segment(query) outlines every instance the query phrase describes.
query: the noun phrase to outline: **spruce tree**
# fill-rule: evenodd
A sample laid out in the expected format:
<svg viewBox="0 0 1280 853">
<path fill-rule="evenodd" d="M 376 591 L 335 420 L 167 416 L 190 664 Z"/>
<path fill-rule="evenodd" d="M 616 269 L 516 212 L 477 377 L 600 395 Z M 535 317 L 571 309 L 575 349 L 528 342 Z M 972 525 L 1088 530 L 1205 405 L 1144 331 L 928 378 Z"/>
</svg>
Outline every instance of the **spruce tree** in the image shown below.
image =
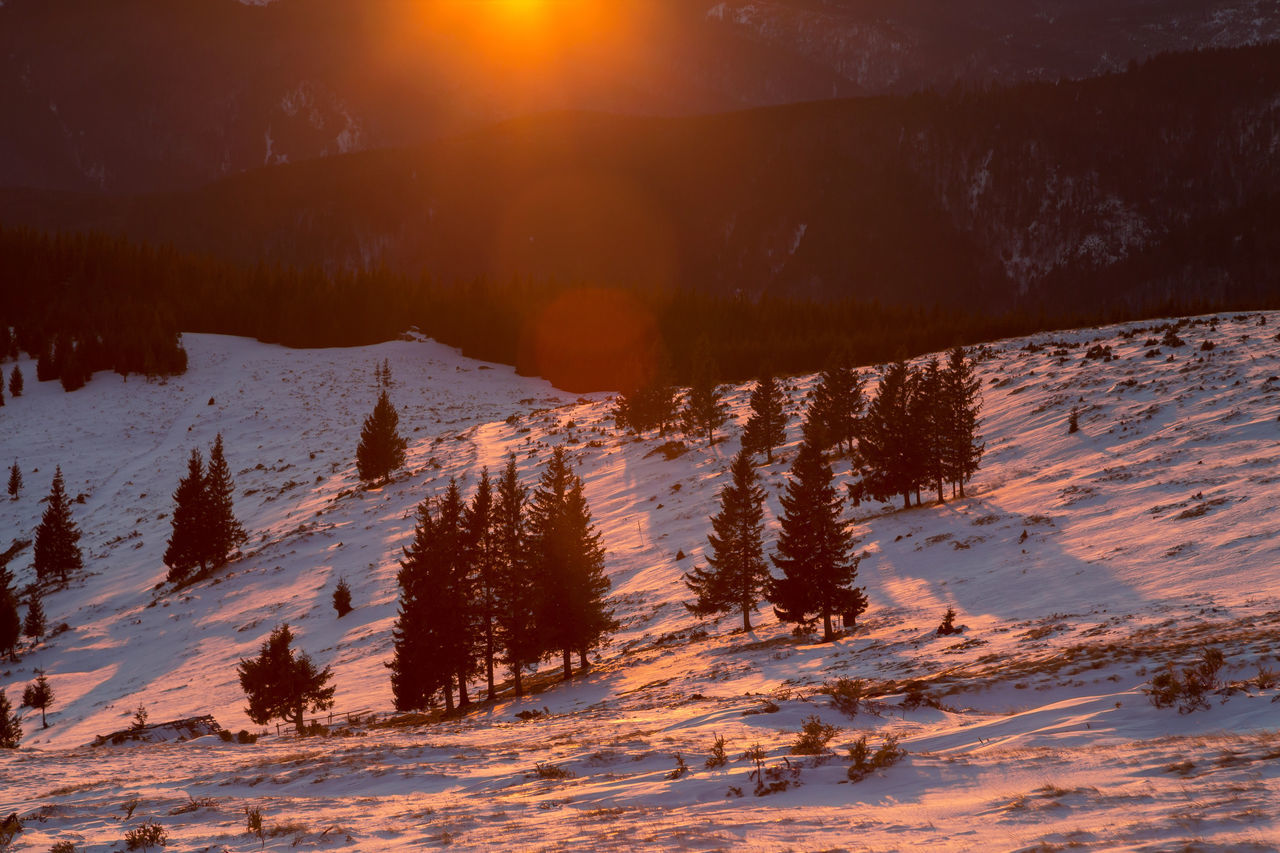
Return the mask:
<svg viewBox="0 0 1280 853">
<path fill-rule="evenodd" d="M 527 491 L 519 482 L 515 456 L 512 455 L 498 483 L 493 515 L 496 579 L 495 583 L 497 631 L 504 660 L 511 670 L 516 696 L 523 696 L 522 670 L 526 665 L 536 662 L 540 656 L 536 633 L 536 607 L 538 591 L 533 581 L 529 556 L 526 518 Z"/>
<path fill-rule="evenodd" d="M 928 484 L 936 490 L 939 502 L 945 501 L 944 482 L 947 473 L 946 462 L 947 438 L 953 419 L 944 389 L 942 375 L 938 360 L 935 356 L 921 369 L 914 373 L 909 402 L 909 416 L 915 439 L 917 465 L 916 482 Z"/>
<path fill-rule="evenodd" d="M 447 710 L 453 711 L 453 687 L 459 687 L 459 705 L 466 705 L 466 679 L 474 672 L 476 643 L 473 633 L 473 609 L 469 573 L 469 558 L 464 504 L 456 481 L 451 481 L 446 495 L 439 501 L 433 516 L 430 499 L 420 504 L 412 543 L 404 551 L 398 578 L 401 590 L 399 614 L 393 632 L 394 657 L 390 665 L 394 701 L 398 710 L 425 709 L 437 691 L 443 692 Z"/>
<path fill-rule="evenodd" d="M 814 392 L 813 407 L 815 416 L 822 425 L 827 446 L 843 447 L 846 453 L 852 454 L 865 404 L 863 393 L 863 380 L 846 351 L 842 350 L 821 374 Z"/>
<path fill-rule="evenodd" d="M 745 426 L 741 445 L 752 453 L 766 453 L 768 462 L 773 463 L 773 450 L 786 440 L 786 427 L 789 417 L 785 409 L 786 399 L 780 384 L 772 374 L 766 374 L 757 381 L 750 397 L 751 414 Z"/>
<path fill-rule="evenodd" d="M 234 486 L 229 466 L 224 455 L 222 435 L 218 433 L 210 451 L 209 462 L 204 479 L 204 498 L 205 512 L 203 537 L 206 549 L 206 559 L 210 566 L 216 568 L 226 563 L 234 549 L 247 540 L 247 535 L 234 514 L 233 502 Z"/>
<path fill-rule="evenodd" d="M 9 386 L 10 394 L 15 398 L 21 397 L 24 389 L 24 378 L 20 366 L 16 365 L 12 369 L 9 379 Z"/>
<path fill-rule="evenodd" d="M 329 666 L 317 671 L 308 654 L 295 652 L 292 647 L 293 635 L 287 622 L 274 630 L 262 644 L 258 657 L 249 660 L 241 659 L 237 668 L 240 684 L 249 702 L 246 713 L 255 724 L 264 725 L 274 718 L 294 723 L 298 735 L 304 732 L 305 712 L 332 709 L 335 687 L 327 685 L 332 676 Z"/>
<path fill-rule="evenodd" d="M 732 482 L 721 491 L 719 512 L 711 519 L 712 531 L 707 538 L 712 551 L 707 557 L 708 569 L 695 568 L 684 576 L 685 584 L 695 596 L 695 601 L 685 606 L 699 616 L 718 615 L 740 610 L 744 631 L 752 630 L 750 614 L 767 592 L 770 575 L 763 553 L 763 504 L 766 494 L 758 484 L 749 449 L 743 448 L 735 458 L 732 468 Z"/>
<path fill-rule="evenodd" d="M 0 749 L 16 749 L 19 745 L 22 735 L 22 731 L 20 723 L 13 711 L 11 704 L 4 691 L 0 689 Z"/>
<path fill-rule="evenodd" d="M 850 555 L 853 545 L 852 535 L 842 516 L 842 502 L 832 482 L 833 475 L 818 442 L 805 441 L 794 464 L 786 491 L 782 498 L 783 516 L 773 563 L 783 574 L 773 581 L 769 597 L 779 620 L 809 627 L 819 616 L 823 620 L 824 642 L 836 639 L 831 619 L 834 614 L 842 614 L 847 624 L 852 624 L 867 605 L 862 589 L 854 587 L 859 559 Z"/>
<path fill-rule="evenodd" d="M 953 489 L 962 499 L 965 495 L 964 486 L 978 470 L 985 447 L 978 433 L 978 424 L 981 407 L 981 385 L 972 361 L 968 359 L 962 347 L 955 347 L 949 352 L 946 368 L 941 378 L 948 412 L 949 429 L 946 438 L 946 477 L 953 485 Z"/>
<path fill-rule="evenodd" d="M 587 651 L 597 645 L 615 625 L 604 601 L 611 584 L 604 572 L 604 550 L 600 543 L 600 535 L 594 529 L 580 479 L 572 473 L 563 447 L 556 447 L 532 497 L 529 513 L 530 552 L 538 590 L 536 627 L 540 648 L 545 655 L 561 653 L 565 680 L 572 677 L 572 652 L 578 651 L 583 668 L 587 665 Z"/>
<path fill-rule="evenodd" d="M 42 717 L 42 728 L 48 728 L 47 717 L 47 710 L 53 703 L 55 697 L 54 692 L 43 671 L 36 670 L 37 678 L 25 687 L 21 702 L 21 707 L 28 707 L 40 709 Z"/>
<path fill-rule="evenodd" d="M 173 495 L 174 507 L 171 518 L 172 532 L 162 561 L 169 567 L 168 580 L 177 584 L 185 581 L 193 569 L 199 566 L 201 576 L 207 571 L 210 552 L 208 533 L 209 506 L 203 458 L 199 450 L 193 447 L 189 457 L 187 474 L 181 479 Z"/>
<path fill-rule="evenodd" d="M 21 469 L 16 459 L 10 468 L 7 489 L 11 500 L 17 500 L 24 484 Z"/>
<path fill-rule="evenodd" d="M 493 488 L 487 468 L 484 468 L 476 492 L 467 508 L 465 522 L 467 529 L 471 574 L 471 584 L 474 591 L 474 604 L 475 627 L 478 633 L 486 679 L 488 701 L 496 698 L 494 670 L 495 659 L 498 653 L 497 618 L 500 555 L 495 525 Z"/>
<path fill-rule="evenodd" d="M 28 600 L 27 611 L 23 625 L 23 635 L 34 640 L 38 639 L 44 635 L 46 628 L 46 619 L 40 596 L 37 592 L 32 591 Z"/>
<path fill-rule="evenodd" d="M 83 568 L 83 557 L 78 544 L 80 533 L 71 516 L 69 502 L 66 495 L 62 473 L 59 465 L 56 469 L 46 507 L 35 535 L 34 554 L 34 567 L 39 581 L 43 583 L 56 574 L 62 582 L 66 582 L 69 572 Z"/>
<path fill-rule="evenodd" d="M 22 625 L 18 609 L 18 596 L 13 587 L 13 576 L 5 566 L 0 566 L 0 653 L 8 656 L 11 661 L 17 662 L 16 650 L 21 633 Z"/>
<path fill-rule="evenodd" d="M 398 433 L 398 413 L 390 401 L 385 387 L 379 394 L 378 400 L 371 414 L 365 419 L 356 455 L 358 473 L 361 480 L 367 482 L 378 480 L 385 482 L 392 472 L 404 465 L 407 442 Z"/>
<path fill-rule="evenodd" d="M 917 450 L 909 411 L 910 395 L 910 373 L 905 361 L 897 361 L 886 369 L 878 385 L 877 394 L 868 407 L 860 432 L 858 453 L 861 477 L 860 492 L 876 500 L 887 500 L 896 495 L 902 495 L 905 509 L 910 507 L 910 497 L 915 485 Z"/>
<path fill-rule="evenodd" d="M 727 420 L 726 407 L 722 400 L 723 394 L 716 383 L 717 369 L 713 361 L 706 340 L 701 340 L 695 350 L 691 370 L 691 382 L 681 414 L 681 421 L 686 434 L 690 436 L 705 434 L 709 447 L 714 443 L 714 431 Z"/>
<path fill-rule="evenodd" d="M 334 590 L 332 597 L 332 604 L 340 619 L 353 610 L 351 592 L 350 588 L 345 579 L 340 579 Z"/>
</svg>

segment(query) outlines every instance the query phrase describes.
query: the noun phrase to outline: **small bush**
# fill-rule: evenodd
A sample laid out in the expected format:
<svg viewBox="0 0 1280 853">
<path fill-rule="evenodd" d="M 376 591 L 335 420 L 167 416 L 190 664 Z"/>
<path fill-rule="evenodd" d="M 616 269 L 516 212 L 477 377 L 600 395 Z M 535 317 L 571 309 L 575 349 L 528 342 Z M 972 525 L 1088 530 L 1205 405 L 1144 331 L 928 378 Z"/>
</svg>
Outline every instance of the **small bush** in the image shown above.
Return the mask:
<svg viewBox="0 0 1280 853">
<path fill-rule="evenodd" d="M 1226 660 L 1220 650 L 1206 647 L 1202 650 L 1199 658 L 1194 664 L 1183 668 L 1180 673 L 1172 663 L 1153 677 L 1146 691 L 1152 704 L 1158 708 L 1177 706 L 1180 713 L 1189 713 L 1210 708 L 1207 695 L 1222 688 L 1219 673 Z"/>
<path fill-rule="evenodd" d="M 154 821 L 149 821 L 126 832 L 124 841 L 128 850 L 145 850 L 155 847 L 164 847 L 167 842 L 167 832 L 160 824 Z"/>
<path fill-rule="evenodd" d="M 942 620 L 939 626 L 936 630 L 936 635 L 943 636 L 953 635 L 961 633 L 963 629 L 954 625 L 955 613 L 954 608 L 949 606 L 946 611 Z"/>
<path fill-rule="evenodd" d="M 666 780 L 678 780 L 688 772 L 689 768 L 680 753 L 675 753 L 674 757 L 676 761 L 676 767 L 665 776 Z"/>
<path fill-rule="evenodd" d="M 261 845 L 265 846 L 265 837 L 261 807 L 251 807 L 246 805 L 244 808 L 246 819 L 246 833 L 257 837 L 260 841 Z"/>
<path fill-rule="evenodd" d="M 1185 345 L 1185 341 L 1178 336 L 1174 328 L 1169 328 L 1165 333 L 1160 343 L 1164 346 L 1172 348 L 1180 347 Z"/>
<path fill-rule="evenodd" d="M 839 731 L 839 727 L 823 724 L 817 715 L 811 715 L 804 720 L 801 731 L 791 748 L 790 753 L 794 755 L 820 755 L 827 752 L 827 745 Z"/>
<path fill-rule="evenodd" d="M 851 717 L 857 716 L 861 705 L 868 699 L 865 681 L 861 679 L 852 679 L 845 677 L 839 677 L 834 680 L 825 682 L 818 692 L 830 697 L 832 705 L 839 711 Z"/>
<path fill-rule="evenodd" d="M 76 848 L 73 842 L 66 840 L 55 842 L 50 848 L 49 853 L 76 853 Z"/>
<path fill-rule="evenodd" d="M 1204 340 L 1199 349 L 1203 352 L 1208 352 L 1212 351 L 1216 349 L 1216 345 L 1213 341 L 1209 340 Z"/>
<path fill-rule="evenodd" d="M 871 752 L 864 734 L 849 749 L 850 766 L 847 771 L 848 780 L 858 782 L 876 770 L 889 767 L 898 762 L 906 755 L 906 751 L 900 748 L 897 736 L 888 735 L 880 747 L 873 753 Z"/>
<path fill-rule="evenodd" d="M 243 729 L 237 733 L 236 738 L 237 743 L 244 744 L 255 744 L 259 737 L 257 734 L 251 733 Z"/>
<path fill-rule="evenodd" d="M 536 766 L 533 776 L 540 779 L 549 779 L 558 780 L 574 778 L 575 774 L 571 771 L 554 764 L 549 763 L 539 762 Z"/>
<path fill-rule="evenodd" d="M 1079 432 L 1079 413 L 1078 408 L 1073 407 L 1069 415 L 1068 424 L 1068 434 L 1073 434 Z"/>
<path fill-rule="evenodd" d="M 1258 688 L 1262 690 L 1268 690 L 1280 684 L 1280 672 L 1265 667 L 1259 662 L 1257 675 L 1255 678 L 1255 682 Z"/>
<path fill-rule="evenodd" d="M 704 763 L 705 767 L 709 769 L 720 767 L 725 765 L 728 760 L 725 748 L 725 738 L 719 735 L 715 735 L 715 740 L 709 756 Z"/>
<path fill-rule="evenodd" d="M 228 730 L 223 729 L 218 731 L 218 737 L 224 742 L 232 742 L 234 738 L 233 734 Z"/>
</svg>

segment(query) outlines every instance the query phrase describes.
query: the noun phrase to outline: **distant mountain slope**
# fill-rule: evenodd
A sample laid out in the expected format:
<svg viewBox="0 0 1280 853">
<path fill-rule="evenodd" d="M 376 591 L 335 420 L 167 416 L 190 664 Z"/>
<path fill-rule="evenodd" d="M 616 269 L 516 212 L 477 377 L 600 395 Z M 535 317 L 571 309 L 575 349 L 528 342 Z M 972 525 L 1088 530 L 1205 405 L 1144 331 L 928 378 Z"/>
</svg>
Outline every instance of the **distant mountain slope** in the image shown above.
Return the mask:
<svg viewBox="0 0 1280 853">
<path fill-rule="evenodd" d="M 572 33 L 573 18 L 601 14 L 600 37 L 563 39 L 536 62 L 509 65 L 526 32 L 509 34 L 516 47 L 491 54 L 475 47 L 503 22 L 478 16 L 474 10 L 504 7 L 461 0 L 408 3 L 401 0 L 281 0 L 263 5 L 225 0 L 122 0 L 89 4 L 74 0 L 6 0 L 0 13 L 0 185 L 119 192 L 187 187 L 256 167 L 372 148 L 415 144 L 501 119 L 558 109 L 588 109 L 639 114 L 688 114 L 832 97 L 949 89 L 957 81 L 1012 81 L 1095 75 L 1161 51 L 1249 44 L 1280 36 L 1280 7 L 1272 0 L 967 0 L 940 4 L 921 0 L 578 0 L 571 15 L 553 7 L 558 27 Z M 451 8 L 462 17 L 431 19 L 431 11 Z"/>
<path fill-rule="evenodd" d="M 1159 57 L 1119 74 L 1067 84 L 1037 83 L 988 91 L 815 102 L 712 116 L 661 119 L 567 113 L 517 120 L 419 147 L 360 153 L 250 172 L 195 191 L 116 198 L 6 192 L 0 216 L 13 223 L 114 231 L 245 261 L 424 271 L 443 281 L 529 277 L 646 287 L 823 297 L 848 295 L 899 303 L 1061 312 L 1083 305 L 1142 306 L 1167 300 L 1225 299 L 1240 304 L 1271 304 L 1280 267 L 1274 208 L 1280 195 L 1280 161 L 1274 155 L 1280 134 L 1280 44 Z"/>
<path fill-rule="evenodd" d="M 871 602 L 853 634 L 829 645 L 795 637 L 764 606 L 748 636 L 735 616 L 702 621 L 687 612 L 681 574 L 705 560 L 707 526 L 737 447 L 750 387 L 728 388 L 732 422 L 715 448 L 696 441 L 675 459 L 657 450 L 666 438 L 617 435 L 604 395 L 576 400 L 428 342 L 401 341 L 362 349 L 290 350 L 229 337 L 189 336 L 193 370 L 165 385 L 103 377 L 73 396 L 38 382 L 5 407 L 0 459 L 18 458 L 27 482 L 19 501 L 0 500 L 0 529 L 26 537 L 37 522 L 54 465 L 61 463 L 83 538 L 87 570 L 44 600 L 50 621 L 71 626 L 4 669 L 0 686 L 14 703 L 37 666 L 47 671 L 57 696 L 47 731 L 28 713 L 22 750 L 0 754 L 0 812 L 19 811 L 33 850 L 73 833 L 77 843 L 115 844 L 127 826 L 104 818 L 138 795 L 136 821 L 160 819 L 184 849 L 220 844 L 244 831 L 243 806 L 261 804 L 270 826 L 293 821 L 277 848 L 295 834 L 329 844 L 336 824 L 358 849 L 425 846 L 447 831 L 457 847 L 480 850 L 531 838 L 553 847 L 665 848 L 675 832 L 692 849 L 731 847 L 737 831 L 767 849 L 845 844 L 854 807 L 862 844 L 950 848 L 961 835 L 979 846 L 1015 850 L 1069 836 L 1113 849 L 1180 848 L 1187 835 L 1230 849 L 1277 837 L 1275 759 L 1275 690 L 1245 681 L 1274 664 L 1280 629 L 1279 357 L 1274 339 L 1280 314 L 1209 318 L 1178 327 L 1176 348 L 1150 325 L 1086 329 L 996 343 L 978 351 L 986 456 L 966 498 L 904 511 L 878 504 L 847 508 L 864 557 L 858 574 Z M 494 471 L 514 452 L 523 481 L 532 484 L 553 444 L 570 448 L 603 538 L 620 631 L 587 673 L 568 685 L 539 679 L 537 693 L 438 724 L 358 725 L 343 738 L 268 737 L 255 745 L 226 744 L 212 737 L 181 744 L 83 748 L 94 736 L 125 728 L 141 702 L 155 721 L 210 712 L 229 729 L 250 728 L 234 668 L 282 620 L 294 626 L 299 645 L 336 673 L 338 713 L 389 715 L 390 630 L 396 611 L 396 563 L 413 527 L 413 507 L 460 477 L 468 497 L 482 468 Z M 251 535 L 243 556 L 216 578 L 175 593 L 159 587 L 172 491 L 191 447 L 205 447 L 221 431 L 236 480 L 236 511 Z M 355 480 L 353 455 L 362 417 L 374 401 L 373 367 L 389 358 L 409 449 L 407 469 L 387 486 L 366 492 Z M 1226 654 L 1225 679 L 1244 685 L 1193 715 L 1151 706 L 1141 689 L 1167 661 L 1188 662 L 1205 643 Z M 761 465 L 770 547 L 812 377 L 790 379 L 788 440 L 774 465 Z M 848 785 L 846 747 L 865 732 L 873 748 L 893 733 L 910 753 L 903 764 Z M 771 767 L 793 762 L 799 787 L 756 798 L 741 753 L 757 742 Z M 802 720 L 811 713 L 842 729 L 823 762 L 787 754 Z M 835 677 L 863 678 L 874 700 L 855 717 L 841 715 L 817 689 Z M 339 621 L 328 601 L 339 576 L 350 582 L 356 609 Z M 716 735 L 728 738 L 729 765 L 713 770 L 702 763 Z M 942 638 L 933 632 L 949 605 L 966 632 Z M 1205 804 L 1189 828 L 1185 816 L 1188 777 Z M 10 563 L 21 585 L 31 581 L 29 546 Z M 534 778 L 542 762 L 574 773 L 560 781 Z M 691 767 L 685 778 L 669 777 L 678 751 Z M 933 703 L 906 702 L 909 681 Z M 1078 409 L 1080 432 L 1066 432 L 1071 410 Z M 842 491 L 850 466 L 835 461 Z M 1085 357 L 1095 344 L 1111 358 Z"/>
</svg>

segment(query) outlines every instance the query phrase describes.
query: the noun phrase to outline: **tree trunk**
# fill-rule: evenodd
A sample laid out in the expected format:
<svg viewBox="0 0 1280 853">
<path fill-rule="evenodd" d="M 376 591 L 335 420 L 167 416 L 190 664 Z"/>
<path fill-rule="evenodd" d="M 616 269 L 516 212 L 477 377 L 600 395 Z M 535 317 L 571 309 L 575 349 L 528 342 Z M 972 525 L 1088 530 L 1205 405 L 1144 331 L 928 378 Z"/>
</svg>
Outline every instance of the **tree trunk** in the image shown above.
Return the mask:
<svg viewBox="0 0 1280 853">
<path fill-rule="evenodd" d="M 494 670 L 494 646 L 492 629 L 490 625 L 486 638 L 486 665 L 487 687 L 487 700 L 492 701 L 496 698 L 496 694 Z"/>
<path fill-rule="evenodd" d="M 518 698 L 524 696 L 522 677 L 522 667 L 520 663 L 512 663 L 512 676 L 514 684 L 515 696 Z"/>
<path fill-rule="evenodd" d="M 459 710 L 469 706 L 470 702 L 466 687 L 466 680 L 464 675 L 460 671 L 457 676 L 458 680 L 459 700 L 458 704 Z"/>
<path fill-rule="evenodd" d="M 304 714 L 303 709 L 300 705 L 294 712 L 292 720 L 294 722 L 297 734 L 300 736 L 304 734 Z"/>
<path fill-rule="evenodd" d="M 589 667 L 589 663 L 586 650 L 581 648 L 579 651 L 580 671 L 586 671 Z"/>
<path fill-rule="evenodd" d="M 940 477 L 936 483 L 936 487 L 939 503 L 945 503 L 944 489 L 944 485 Z"/>
<path fill-rule="evenodd" d="M 46 716 L 46 706 L 42 705 L 41 707 L 42 719 L 42 728 L 48 728 Z"/>
<path fill-rule="evenodd" d="M 824 642 L 830 642 L 834 640 L 835 636 L 832 627 L 831 618 L 831 614 L 829 609 L 824 608 L 823 614 L 824 632 Z"/>
<path fill-rule="evenodd" d="M 443 689 L 445 701 L 445 710 L 446 714 L 450 714 L 454 711 L 454 707 L 452 685 L 447 681 Z"/>
<path fill-rule="evenodd" d="M 910 492 L 903 492 L 904 504 L 903 509 L 909 509 L 911 505 L 910 502 Z"/>
<path fill-rule="evenodd" d="M 743 633 L 752 631 L 752 627 L 749 616 L 749 607 L 744 603 L 741 608 L 743 623 Z"/>
<path fill-rule="evenodd" d="M 959 497 L 963 499 L 965 497 L 964 486 L 964 482 L 962 478 L 958 482 L 959 493 Z"/>
<path fill-rule="evenodd" d="M 563 651 L 563 680 L 570 680 L 573 674 L 571 652 L 570 648 L 565 648 Z"/>
</svg>

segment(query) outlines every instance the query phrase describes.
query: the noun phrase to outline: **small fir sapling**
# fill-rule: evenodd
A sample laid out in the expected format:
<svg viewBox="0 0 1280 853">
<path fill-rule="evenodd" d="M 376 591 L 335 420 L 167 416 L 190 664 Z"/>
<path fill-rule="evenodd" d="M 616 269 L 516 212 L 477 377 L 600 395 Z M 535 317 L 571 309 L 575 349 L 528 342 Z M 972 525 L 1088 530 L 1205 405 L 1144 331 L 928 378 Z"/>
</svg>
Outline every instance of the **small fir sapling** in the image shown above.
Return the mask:
<svg viewBox="0 0 1280 853">
<path fill-rule="evenodd" d="M 23 625 L 23 634 L 30 639 L 38 639 L 44 635 L 46 628 L 46 619 L 40 596 L 33 591 L 28 600 L 26 616 Z"/>
<path fill-rule="evenodd" d="M 353 610 L 351 592 L 348 584 L 343 577 L 338 583 L 334 590 L 332 597 L 332 604 L 340 619 Z"/>
<path fill-rule="evenodd" d="M 48 728 L 46 713 L 54 700 L 54 692 L 43 671 L 36 670 L 37 676 L 36 680 L 28 684 L 24 690 L 21 703 L 21 707 L 29 707 L 41 710 L 42 728 Z"/>
<path fill-rule="evenodd" d="M 1073 407 L 1069 415 L 1068 422 L 1068 434 L 1073 434 L 1079 431 L 1079 412 L 1077 407 Z"/>
<path fill-rule="evenodd" d="M 7 489 L 11 500 L 18 500 L 23 484 L 23 479 L 21 469 L 16 459 L 10 468 Z"/>
<path fill-rule="evenodd" d="M 954 625 L 955 613 L 954 608 L 949 606 L 946 611 L 940 625 L 936 630 L 937 636 L 947 636 L 961 633 L 963 629 Z"/>
<path fill-rule="evenodd" d="M 24 389 L 24 378 L 20 366 L 15 365 L 10 375 L 9 382 L 9 390 L 11 395 L 14 399 L 21 397 Z"/>
<path fill-rule="evenodd" d="M 0 749 L 17 749 L 21 738 L 22 732 L 20 724 L 4 691 L 0 689 Z"/>
</svg>

